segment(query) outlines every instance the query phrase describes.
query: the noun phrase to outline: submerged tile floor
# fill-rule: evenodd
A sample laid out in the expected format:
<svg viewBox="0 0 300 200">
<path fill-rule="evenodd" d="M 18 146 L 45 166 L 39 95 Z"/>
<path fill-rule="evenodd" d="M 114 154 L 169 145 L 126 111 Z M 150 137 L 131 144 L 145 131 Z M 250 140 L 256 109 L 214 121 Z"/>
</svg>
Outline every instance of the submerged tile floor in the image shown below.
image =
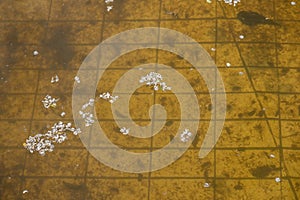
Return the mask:
<svg viewBox="0 0 300 200">
<path fill-rule="evenodd" d="M 251 1 L 243 0 L 236 7 L 214 0 L 210 4 L 205 0 L 152 0 L 115 0 L 111 11 L 107 12 L 104 0 L 55 0 L 19 1 L 1 0 L 0 5 L 0 184 L 0 199 L 87 199 L 200 199 L 299 199 L 300 195 L 300 63 L 300 39 L 299 35 L 300 15 L 300 1 L 293 6 L 288 0 Z M 46 131 L 47 127 L 60 120 L 72 121 L 72 105 L 71 100 L 74 78 L 83 60 L 93 48 L 105 39 L 126 30 L 149 26 L 170 28 L 181 32 L 193 38 L 203 46 L 215 61 L 224 82 L 227 96 L 227 110 L 226 121 L 220 138 L 214 149 L 203 159 L 198 158 L 198 152 L 208 127 L 211 113 L 211 103 L 207 88 L 201 76 L 193 70 L 188 62 L 174 54 L 158 50 L 137 50 L 121 57 L 110 65 L 98 85 L 97 94 L 112 90 L 116 81 L 130 68 L 145 63 L 159 63 L 171 66 L 185 76 L 197 94 L 201 110 L 200 123 L 195 141 L 181 158 L 166 168 L 150 173 L 134 174 L 117 171 L 106 166 L 91 156 L 77 136 L 70 136 L 66 142 L 56 145 L 55 150 L 43 157 L 37 154 L 30 154 L 22 146 L 27 136 Z M 145 86 L 137 90 L 131 99 L 130 112 L 138 125 L 147 125 L 150 121 L 147 111 L 153 103 L 159 103 L 164 106 L 168 112 L 168 122 L 158 134 L 149 139 L 139 139 L 132 137 L 122 137 L 113 119 L 108 102 L 96 102 L 96 109 L 99 122 L 104 128 L 112 142 L 127 150 L 135 152 L 144 152 L 156 150 L 166 145 L 175 134 L 180 122 L 179 104 L 172 93 L 156 93 L 151 96 L 152 91 Z M 252 27 L 244 25 L 236 18 L 236 14 L 244 9 L 258 12 L 278 22 L 282 26 L 260 25 Z M 45 110 L 41 102 L 46 93 L 60 98 L 58 106 L 51 110 Z M 61 78 L 57 84 L 50 84 L 51 77 L 57 74 Z M 34 50 L 38 50 L 39 56 L 31 55 Z M 59 114 L 63 111 L 67 113 L 63 119 Z M 95 69 L 91 69 L 91 79 L 95 74 Z M 280 178 L 281 182 L 276 182 L 274 178 Z M 204 187 L 204 183 L 209 183 L 209 187 Z M 231 67 L 226 67 L 226 63 L 230 63 Z"/>
</svg>

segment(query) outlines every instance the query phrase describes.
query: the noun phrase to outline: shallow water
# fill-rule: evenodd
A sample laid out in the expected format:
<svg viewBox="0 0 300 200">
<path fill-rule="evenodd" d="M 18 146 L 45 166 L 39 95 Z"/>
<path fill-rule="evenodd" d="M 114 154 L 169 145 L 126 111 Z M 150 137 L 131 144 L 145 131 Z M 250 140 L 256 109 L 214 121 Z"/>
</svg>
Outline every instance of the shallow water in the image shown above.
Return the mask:
<svg viewBox="0 0 300 200">
<path fill-rule="evenodd" d="M 205 1 L 161 0 L 115 0 L 111 11 L 107 12 L 105 2 L 97 0 L 57 0 L 19 1 L 1 0 L 0 5 L 0 174 L 1 179 L 0 192 L 1 199 L 147 199 L 225 199 L 299 199 L 300 187 L 300 70 L 299 66 L 300 60 L 300 2 L 293 6 L 287 0 L 253 1 L 242 0 L 236 7 L 214 0 L 210 3 Z M 179 56 L 169 52 L 155 49 L 146 49 L 136 50 L 118 58 L 104 72 L 97 86 L 96 95 L 108 91 L 112 91 L 118 79 L 131 68 L 147 63 L 158 63 L 173 67 L 188 80 L 196 95 L 200 107 L 199 125 L 194 140 L 182 157 L 170 165 L 160 170 L 136 174 L 117 171 L 95 159 L 84 146 L 78 136 L 68 134 L 68 140 L 61 144 L 56 144 L 54 151 L 40 157 L 37 152 L 31 154 L 22 146 L 28 136 L 46 132 L 57 121 L 73 122 L 72 105 L 72 95 L 75 76 L 84 59 L 100 42 L 123 31 L 143 27 L 163 27 L 178 31 L 196 40 L 207 52 L 215 62 L 224 84 L 226 93 L 226 118 L 222 133 L 214 148 L 205 158 L 199 159 L 198 154 L 209 126 L 213 110 L 210 95 L 212 88 L 208 88 L 203 78 L 188 61 Z M 180 103 L 173 92 L 154 92 L 151 88 L 144 86 L 137 89 L 130 99 L 129 111 L 136 124 L 142 126 L 150 125 L 149 110 L 153 104 L 161 104 L 167 111 L 166 125 L 154 137 L 142 139 L 122 135 L 113 117 L 109 103 L 96 98 L 95 109 L 99 123 L 108 137 L 113 143 L 126 150 L 139 153 L 156 151 L 168 144 L 175 136 L 181 121 Z M 241 23 L 236 17 L 237 13 L 244 10 L 257 12 L 277 22 L 282 26 L 265 25 L 248 26 Z M 45 109 L 41 101 L 47 94 L 59 98 L 57 108 Z M 86 79 L 82 78 L 81 82 L 96 78 L 97 69 L 91 68 Z M 57 74 L 60 82 L 51 84 L 50 79 Z M 33 56 L 34 49 L 38 51 L 40 55 Z M 80 90 L 84 93 L 85 89 L 78 84 Z M 60 114 L 64 111 L 67 115 L 62 118 Z M 117 113 L 118 117 L 123 118 L 123 113 Z"/>
</svg>

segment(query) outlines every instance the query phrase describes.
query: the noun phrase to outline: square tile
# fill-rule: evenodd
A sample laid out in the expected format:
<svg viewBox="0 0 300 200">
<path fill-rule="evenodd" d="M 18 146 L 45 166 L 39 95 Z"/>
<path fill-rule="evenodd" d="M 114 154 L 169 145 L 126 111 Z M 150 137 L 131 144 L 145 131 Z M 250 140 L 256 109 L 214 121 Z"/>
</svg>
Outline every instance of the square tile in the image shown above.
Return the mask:
<svg viewBox="0 0 300 200">
<path fill-rule="evenodd" d="M 238 45 L 240 46 L 241 55 L 243 58 L 247 66 L 274 66 L 276 62 L 275 61 L 275 45 L 271 44 L 242 44 Z"/>
<path fill-rule="evenodd" d="M 0 119 L 31 119 L 33 110 L 34 100 L 35 96 L 33 95 L 0 95 L 0 98 L 2 103 L 0 107 Z"/>
<path fill-rule="evenodd" d="M 300 23 L 299 21 L 287 22 L 283 21 L 281 22 L 280 22 L 282 26 L 278 29 L 277 37 L 277 41 L 281 43 L 299 43 L 300 41 L 299 37 L 298 37 L 300 30 L 299 25 L 300 27 Z M 291 7 L 293 7 L 292 5 Z"/>
<path fill-rule="evenodd" d="M 284 68 L 279 71 L 280 79 L 280 84 L 279 91 L 282 92 L 295 93 L 300 92 L 300 86 L 297 84 L 296 84 L 300 79 L 300 69 L 294 69 Z"/>
<path fill-rule="evenodd" d="M 39 80 L 38 91 L 39 94 L 44 94 L 57 95 L 64 94 L 68 96 L 68 98 L 72 98 L 73 91 L 75 90 L 77 91 L 73 94 L 78 94 L 83 95 L 88 91 L 86 87 L 89 85 L 96 85 L 96 79 L 98 71 L 98 70 L 83 70 L 79 72 L 76 70 L 56 69 L 58 70 L 45 70 L 40 72 L 40 76 Z M 59 81 L 55 83 L 51 83 L 51 78 L 56 76 L 56 74 L 59 78 Z M 80 78 L 80 83 L 75 82 L 75 76 L 79 75 L 77 73 L 81 74 L 80 75 L 79 80 Z"/>
<path fill-rule="evenodd" d="M 184 1 L 175 0 L 175 1 L 170 0 L 166 0 L 162 2 L 162 7 L 161 18 L 164 19 L 176 19 L 176 17 L 175 16 L 170 14 L 170 12 L 177 14 L 179 19 L 185 19 L 204 18 L 215 18 L 215 8 L 216 4 L 217 3 L 213 2 L 209 4 L 205 1 L 201 1 L 196 3 Z"/>
<path fill-rule="evenodd" d="M 253 92 L 253 88 L 250 83 L 247 73 L 244 68 L 218 68 L 219 72 L 222 78 L 222 79 L 225 89 L 226 92 Z M 216 92 L 222 92 L 220 91 L 216 90 L 218 91 Z"/>
<path fill-rule="evenodd" d="M 139 28 L 156 27 L 158 26 L 158 22 L 156 21 L 107 21 L 104 23 L 103 36 L 103 40 L 107 39 L 125 31 L 126 31 Z M 120 36 L 118 36 L 119 42 L 137 43 L 143 41 L 143 40 L 150 41 L 150 39 L 146 40 L 142 34 L 141 37 L 142 38 L 136 38 L 132 41 L 128 40 L 128 38 L 123 38 Z"/>
<path fill-rule="evenodd" d="M 281 119 L 300 119 L 300 95 L 294 94 L 289 95 L 285 95 L 281 94 L 280 97 L 280 101 L 281 99 L 280 105 Z"/>
<path fill-rule="evenodd" d="M 203 185 L 206 181 L 202 179 L 152 179 L 151 181 L 150 194 L 150 199 L 153 200 L 159 199 L 163 200 L 172 199 L 213 199 L 214 194 L 213 189 L 212 187 L 208 188 L 204 188 Z"/>
<path fill-rule="evenodd" d="M 258 112 L 257 111 L 257 116 L 265 116 L 268 118 L 278 118 L 279 116 L 279 112 L 280 108 L 279 107 L 278 96 L 277 94 L 267 93 L 258 93 L 257 96 L 257 98 L 260 102 L 263 108 Z"/>
<path fill-rule="evenodd" d="M 262 92 L 269 91 L 278 91 L 278 76 L 277 69 L 275 68 L 260 68 L 252 67 L 250 68 L 249 69 L 249 75 L 251 78 L 256 91 L 264 91 Z"/>
<path fill-rule="evenodd" d="M 222 148 L 231 147 L 270 147 L 275 147 L 279 144 L 278 121 L 269 121 L 271 128 L 271 130 L 268 126 L 267 122 L 259 120 L 260 121 L 250 120 L 252 121 L 247 120 L 239 121 L 229 121 L 229 120 L 225 122 L 222 133 L 218 141 L 217 146 Z"/>
<path fill-rule="evenodd" d="M 278 49 L 278 67 L 294 67 L 298 68 L 299 67 L 300 59 L 298 55 L 300 51 L 300 45 L 298 44 L 280 44 L 279 48 Z"/>
<path fill-rule="evenodd" d="M 265 116 L 260 114 L 262 110 L 260 107 L 259 103 L 254 93 L 248 93 L 246 94 L 227 94 L 226 97 L 227 108 L 226 111 L 226 118 L 229 119 L 238 119 L 236 118 L 242 119 L 257 118 L 261 118 Z"/>
<path fill-rule="evenodd" d="M 300 136 L 299 132 L 300 128 L 300 122 L 298 121 L 285 121 L 285 120 L 281 122 L 281 129 L 282 137 L 281 135 L 282 145 L 284 147 L 289 147 L 296 148 L 300 147 Z"/>
<path fill-rule="evenodd" d="M 102 130 L 102 134 L 100 136 L 100 133 L 96 132 L 99 129 L 92 127 L 92 132 L 90 146 L 93 148 L 107 148 L 111 146 L 106 143 L 105 144 L 105 140 L 108 140 L 118 147 L 124 149 L 131 149 L 127 151 L 129 151 L 136 152 L 134 151 L 139 151 L 139 149 L 149 149 L 151 145 L 151 138 L 140 138 L 128 135 L 124 135 L 120 132 L 120 128 L 122 128 L 123 126 L 120 127 L 116 122 L 110 121 L 99 121 L 99 124 Z M 124 126 L 125 127 L 130 129 L 130 132 L 133 132 L 135 127 L 133 126 L 146 126 L 151 122 L 149 121 L 133 121 L 136 123 L 132 126 Z M 118 123 L 125 123 L 127 124 L 127 122 L 123 122 L 121 121 Z M 128 124 L 132 124 L 133 122 L 128 123 Z"/>
<path fill-rule="evenodd" d="M 204 178 L 208 178 L 213 177 L 214 167 L 214 153 L 212 152 L 202 159 L 199 158 L 199 151 L 197 150 L 187 150 L 180 158 L 168 166 L 164 168 L 157 171 L 152 172 L 151 174 L 151 178 L 158 177 L 191 177 L 196 178 L 196 177 L 200 178 L 200 177 Z M 153 181 L 152 179 L 151 182 Z"/>
<path fill-rule="evenodd" d="M 290 1 L 280 0 L 276 0 L 276 14 L 278 19 L 283 20 L 287 20 L 291 19 L 298 20 L 300 19 L 300 9 L 298 5 L 294 6 L 291 5 Z"/>
<path fill-rule="evenodd" d="M 185 20 L 180 20 L 176 21 L 162 21 L 159 27 L 171 29 L 179 32 L 189 37 L 190 37 L 198 42 L 215 42 L 215 36 L 216 32 L 215 27 L 216 25 L 215 20 L 193 20 L 189 21 Z"/>
<path fill-rule="evenodd" d="M 33 44 L 38 44 L 42 43 L 45 36 L 46 30 L 46 23 L 42 21 L 40 22 L 1 22 L 0 25 L 2 32 L 1 30 L 0 37 L 0 44 L 14 45 Z"/>
<path fill-rule="evenodd" d="M 2 199 L 12 199 L 21 198 L 21 190 L 22 178 L 18 176 L 14 177 L 8 176 L 10 177 L 5 177 L 1 179 L 1 183 L 2 185 L 0 197 Z"/>
<path fill-rule="evenodd" d="M 218 67 L 226 67 L 226 63 L 230 63 L 232 67 L 236 67 L 243 66 L 243 63 L 239 55 L 239 51 L 235 43 L 227 43 L 221 44 L 223 43 L 218 43 L 216 47 L 216 63 Z"/>
<path fill-rule="evenodd" d="M 219 17 L 234 18 L 235 18 L 238 12 L 244 10 L 249 10 L 249 8 L 253 9 L 251 11 L 257 12 L 264 15 L 264 16 L 272 19 L 273 17 L 274 19 L 273 2 L 273 1 L 248 1 L 242 1 L 237 4 L 238 9 L 232 5 L 226 4 L 223 2 L 219 2 L 217 5 L 217 16 Z"/>
<path fill-rule="evenodd" d="M 280 165 L 279 152 L 271 150 L 250 150 L 238 149 L 236 150 L 216 150 L 216 174 L 218 177 L 231 178 L 261 178 L 259 179 L 270 177 L 280 177 Z M 270 154 L 275 155 L 275 158 L 270 158 Z"/>
<path fill-rule="evenodd" d="M 20 121 L 11 120 L 7 121 L 0 121 L 0 133 L 1 131 L 0 138 L 0 146 L 3 147 L 13 147 L 24 148 L 22 144 L 26 140 L 28 133 L 28 132 L 30 129 L 30 121 Z"/>
<path fill-rule="evenodd" d="M 171 52 L 162 50 L 158 50 L 158 59 L 157 61 L 158 63 L 166 65 L 176 69 L 177 68 L 185 68 L 189 69 L 193 67 L 194 66 L 185 59 L 179 55 L 176 54 Z"/>
<path fill-rule="evenodd" d="M 70 179 L 62 178 L 27 178 L 25 179 L 25 183 L 23 187 L 27 190 L 28 190 L 28 193 L 22 195 L 24 199 L 54 199 L 68 199 L 72 200 L 79 199 L 83 199 L 87 198 L 88 192 L 87 188 L 84 182 L 84 179 L 82 179 L 74 177 L 75 178 L 68 178 Z"/>
<path fill-rule="evenodd" d="M 148 180 L 144 180 L 140 181 L 133 179 L 87 179 L 87 186 L 89 193 L 89 199 L 110 199 L 115 200 L 119 199 L 121 200 L 130 199 L 134 196 L 135 199 L 147 199 L 148 193 Z"/>
<path fill-rule="evenodd" d="M 299 166 L 300 159 L 298 158 L 300 157 L 299 150 L 283 150 L 283 162 L 285 163 L 283 171 L 284 176 L 289 176 L 298 178 L 300 177 Z"/>
<path fill-rule="evenodd" d="M 129 0 L 125 2 L 120 1 L 116 1 L 112 3 L 106 5 L 112 5 L 113 9 L 109 12 L 106 13 L 105 19 L 108 20 L 117 20 L 115 21 L 122 20 L 142 20 L 149 19 L 158 20 L 159 18 L 160 0 L 146 1 L 133 0 Z"/>
<path fill-rule="evenodd" d="M 63 42 L 62 41 L 67 44 L 93 44 L 98 45 L 98 43 L 100 43 L 102 28 L 102 22 L 99 22 L 92 21 L 88 22 L 50 22 L 48 26 L 47 35 L 45 42 L 49 42 L 51 46 L 53 42 L 58 42 Z"/>
<path fill-rule="evenodd" d="M 4 83 L 0 84 L 0 90 L 4 93 L 35 93 L 36 91 L 37 84 L 38 78 L 38 71 L 34 70 L 6 70 L 8 69 L 1 71 L 1 75 L 3 78 Z"/>
<path fill-rule="evenodd" d="M 96 178 L 94 177 L 101 178 L 116 178 L 114 179 L 121 178 L 132 177 L 132 180 L 136 180 L 134 179 L 135 177 L 137 181 L 142 179 L 147 180 L 148 178 L 148 172 L 144 173 L 140 173 L 138 174 L 134 173 L 130 173 L 117 170 L 110 167 L 106 165 L 99 161 L 91 155 L 92 156 L 89 156 L 88 162 L 87 177 L 90 178 Z"/>
<path fill-rule="evenodd" d="M 26 150 L 24 149 L 1 149 L 0 152 L 0 156 L 2 161 L 0 167 L 0 175 L 3 176 L 22 176 L 24 167 L 25 157 Z"/>
<path fill-rule="evenodd" d="M 42 0 L 38 2 L 34 2 L 16 1 L 12 2 L 9 0 L 5 0 L 0 2 L 0 11 L 1 15 L 0 16 L 0 20 L 47 20 L 50 8 L 50 4 L 51 4 L 49 0 Z"/>
<path fill-rule="evenodd" d="M 42 156 L 35 152 L 34 154 L 27 153 L 27 159 L 24 172 L 25 176 L 84 176 L 86 168 L 87 154 L 87 150 L 65 149 L 54 149 L 54 152 L 47 152 L 45 156 Z"/>
<path fill-rule="evenodd" d="M 294 199 L 294 200 L 298 198 L 296 195 L 299 194 L 300 190 L 300 183 L 299 179 L 292 179 L 286 180 L 284 179 L 281 184 L 282 184 L 282 199 L 286 200 L 290 199 Z M 293 186 L 295 190 L 293 192 L 292 186 Z M 291 182 L 288 181 L 291 180 Z"/>
<path fill-rule="evenodd" d="M 239 20 L 235 19 L 218 19 L 218 29 L 217 34 L 218 32 L 217 38 L 218 42 L 235 42 L 233 41 L 240 42 L 274 42 L 275 40 L 275 27 L 273 26 L 258 26 L 254 29 L 251 27 L 247 26 L 243 26 L 241 22 Z M 240 38 L 241 35 L 245 37 L 242 39 Z"/>
<path fill-rule="evenodd" d="M 51 120 L 56 120 L 71 119 L 73 118 L 72 107 L 72 100 L 71 95 L 59 94 L 61 95 L 49 95 L 53 98 L 59 99 L 55 108 L 51 107 L 46 109 L 43 105 L 42 101 L 45 97 L 47 95 L 37 95 L 33 119 L 38 120 L 46 120 L 44 119 Z M 65 116 L 63 118 L 61 115 L 62 112 L 65 112 Z"/>
<path fill-rule="evenodd" d="M 83 2 L 76 1 L 70 0 L 53 0 L 52 3 L 50 18 L 50 20 L 98 20 L 102 20 L 104 12 L 105 12 L 105 2 L 103 1 L 92 0 Z"/>
<path fill-rule="evenodd" d="M 241 199 L 245 198 L 254 199 L 263 199 L 267 196 L 273 199 L 282 199 L 281 196 L 281 185 L 280 183 L 276 183 L 275 180 L 268 180 L 264 179 L 258 180 L 228 180 L 224 179 L 224 180 L 220 179 L 222 180 L 216 180 L 216 184 L 215 188 L 216 190 L 216 194 L 215 198 L 220 200 L 231 199 Z M 244 196 L 246 195 L 247 197 Z"/>
</svg>

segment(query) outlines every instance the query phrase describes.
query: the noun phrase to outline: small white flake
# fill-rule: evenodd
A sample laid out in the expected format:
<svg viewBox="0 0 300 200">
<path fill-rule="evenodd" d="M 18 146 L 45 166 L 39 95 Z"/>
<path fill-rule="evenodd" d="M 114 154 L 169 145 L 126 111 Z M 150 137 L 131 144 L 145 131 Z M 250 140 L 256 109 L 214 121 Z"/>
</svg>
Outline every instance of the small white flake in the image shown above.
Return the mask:
<svg viewBox="0 0 300 200">
<path fill-rule="evenodd" d="M 122 127 L 120 130 L 120 132 L 124 135 L 128 135 L 130 130 L 129 128 L 127 129 L 126 127 Z"/>
<path fill-rule="evenodd" d="M 75 76 L 74 79 L 77 83 L 80 83 L 80 78 L 77 76 Z"/>
<path fill-rule="evenodd" d="M 240 76 L 244 75 L 244 72 L 240 71 L 239 74 Z"/>
<path fill-rule="evenodd" d="M 181 133 L 180 137 L 182 138 L 180 138 L 182 142 L 188 142 L 189 141 L 191 136 L 192 136 L 192 133 L 188 130 L 190 129 L 186 129 Z"/>
<path fill-rule="evenodd" d="M 296 3 L 297 2 L 293 1 L 290 3 L 292 6 L 296 5 Z"/>
<path fill-rule="evenodd" d="M 239 37 L 240 39 L 244 39 L 244 35 L 240 35 Z"/>
<path fill-rule="evenodd" d="M 275 180 L 277 183 L 281 182 L 281 179 L 278 177 L 276 177 Z"/>
<path fill-rule="evenodd" d="M 107 11 L 110 12 L 112 10 L 113 6 L 107 6 Z"/>
<path fill-rule="evenodd" d="M 211 48 L 211 52 L 212 50 L 213 52 L 217 50 L 215 48 Z"/>
<path fill-rule="evenodd" d="M 145 82 L 147 86 L 153 86 L 153 89 L 156 91 L 158 91 L 160 87 L 163 91 L 170 90 L 171 90 L 171 87 L 167 86 L 168 85 L 164 82 L 162 82 L 163 79 L 161 74 L 155 72 L 151 72 L 145 76 L 141 77 L 142 78 L 138 81 L 141 83 L 143 83 Z"/>
<path fill-rule="evenodd" d="M 224 2 L 230 5 L 236 6 L 240 1 L 241 0 L 224 0 Z"/>
<path fill-rule="evenodd" d="M 23 192 L 21 193 L 25 194 L 29 192 L 28 190 L 23 190 Z"/>
<path fill-rule="evenodd" d="M 204 189 L 205 188 L 209 188 L 210 186 L 210 184 L 206 182 L 206 183 L 203 184 Z"/>
<path fill-rule="evenodd" d="M 207 3 L 212 3 L 212 1 L 210 0 L 206 0 Z"/>
<path fill-rule="evenodd" d="M 231 65 L 231 63 L 227 62 L 226 65 L 228 67 L 232 66 Z"/>
<path fill-rule="evenodd" d="M 59 115 L 62 117 L 63 117 L 67 114 L 64 112 L 63 112 Z"/>
<path fill-rule="evenodd" d="M 275 155 L 274 154 L 270 154 L 270 158 L 275 158 Z"/>
<path fill-rule="evenodd" d="M 110 3 L 111 3 L 115 0 L 105 0 L 105 3 L 107 4 Z"/>
<path fill-rule="evenodd" d="M 39 53 L 36 49 L 35 51 L 34 49 L 33 54 L 35 56 L 39 55 Z"/>
<path fill-rule="evenodd" d="M 55 76 L 51 78 L 51 83 L 55 83 L 59 81 L 59 79 L 58 75 L 55 75 Z"/>
</svg>

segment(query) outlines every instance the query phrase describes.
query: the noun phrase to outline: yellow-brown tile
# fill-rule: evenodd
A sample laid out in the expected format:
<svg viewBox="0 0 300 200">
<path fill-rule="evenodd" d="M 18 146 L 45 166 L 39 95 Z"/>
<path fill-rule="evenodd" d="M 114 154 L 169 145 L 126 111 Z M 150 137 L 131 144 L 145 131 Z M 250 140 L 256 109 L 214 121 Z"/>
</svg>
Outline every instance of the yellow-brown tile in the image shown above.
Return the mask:
<svg viewBox="0 0 300 200">
<path fill-rule="evenodd" d="M 265 198 L 266 195 L 271 198 L 276 199 L 282 199 L 281 196 L 281 185 L 280 183 L 276 183 L 274 179 L 252 180 L 230 180 L 222 179 L 216 181 L 216 187 L 215 185 L 216 194 L 215 198 L 219 200 L 232 199 L 241 199 L 245 198 L 256 199 L 260 199 Z"/>
<path fill-rule="evenodd" d="M 45 38 L 46 27 L 46 23 L 44 22 L 1 22 L 0 26 L 3 31 L 1 31 L 0 36 L 0 44 L 16 45 L 21 44 L 38 44 L 42 43 L 44 38 Z"/>
<path fill-rule="evenodd" d="M 226 67 L 226 63 L 230 63 L 232 67 L 233 66 L 243 66 L 243 63 L 241 59 L 240 58 L 238 50 L 235 43 L 229 43 L 225 44 L 225 43 L 223 44 L 217 44 L 216 51 L 216 63 L 218 67 Z"/>
<path fill-rule="evenodd" d="M 264 116 L 264 115 L 268 118 L 278 118 L 279 116 L 279 107 L 278 96 L 277 94 L 267 93 L 258 93 L 257 95 L 257 99 L 259 100 L 262 105 L 263 108 L 258 112 L 257 111 L 257 116 Z"/>
<path fill-rule="evenodd" d="M 112 5 L 113 7 L 111 11 L 106 13 L 106 20 L 140 20 L 151 19 L 158 20 L 159 16 L 160 1 L 158 0 L 148 1 L 130 0 L 125 1 L 127 2 L 117 1 L 106 5 Z"/>
<path fill-rule="evenodd" d="M 102 22 L 50 22 L 48 26 L 46 43 L 48 40 L 51 42 L 56 39 L 60 41 L 65 40 L 63 41 L 67 44 L 93 44 L 97 45 L 100 41 L 101 37 L 101 30 Z"/>
<path fill-rule="evenodd" d="M 223 128 L 222 133 L 218 141 L 217 147 L 246 147 L 275 147 L 279 144 L 278 137 L 279 137 L 278 128 L 275 123 L 279 123 L 276 121 L 269 122 L 258 120 L 260 121 L 248 120 L 244 120 L 242 121 L 226 121 Z M 270 124 L 270 128 L 268 127 L 268 123 Z"/>
<path fill-rule="evenodd" d="M 299 67 L 300 59 L 298 55 L 299 55 L 300 49 L 300 45 L 298 44 L 280 44 L 278 48 L 278 67 Z"/>
<path fill-rule="evenodd" d="M 300 177 L 299 166 L 300 158 L 299 154 L 299 150 L 283 150 L 283 159 L 284 165 L 283 174 L 286 176 L 296 177 L 298 178 Z"/>
<path fill-rule="evenodd" d="M 292 6 L 290 1 L 280 0 L 276 0 L 276 10 L 277 18 L 280 20 L 289 20 L 287 19 L 299 20 L 300 18 L 300 13 L 299 15 L 300 10 L 298 5 L 294 6 Z"/>
<path fill-rule="evenodd" d="M 12 199 L 21 198 L 21 188 L 22 180 L 21 176 L 17 176 L 13 177 L 9 176 L 8 177 L 2 178 L 1 182 L 2 186 L 2 190 L 0 196 L 1 199 Z"/>
<path fill-rule="evenodd" d="M 5 0 L 0 2 L 0 20 L 47 20 L 48 18 L 49 11 L 50 7 L 50 3 L 51 4 L 49 0 L 42 0 L 38 2 L 15 1 L 13 2 L 9 0 Z"/>
<path fill-rule="evenodd" d="M 251 78 L 256 91 L 278 91 L 278 82 L 277 69 L 275 68 L 260 68 L 253 67 L 249 68 L 249 75 Z"/>
<path fill-rule="evenodd" d="M 188 199 L 213 199 L 213 187 L 208 188 L 204 188 L 203 185 L 206 181 L 203 179 L 152 179 L 151 181 L 150 194 L 150 199 L 153 200 L 159 199 L 164 200 L 171 199 L 175 200 Z"/>
<path fill-rule="evenodd" d="M 50 199 L 48 200 L 60 199 L 64 200 L 71 199 L 84 199 L 88 196 L 88 191 L 83 179 L 77 178 L 76 177 L 67 179 L 61 178 L 26 178 L 23 187 L 25 189 L 29 192 L 21 195 L 25 199 Z"/>
<path fill-rule="evenodd" d="M 280 99 L 281 100 L 280 105 L 281 118 L 284 119 L 300 119 L 300 95 L 294 94 L 289 95 L 285 95 L 281 94 Z"/>
<path fill-rule="evenodd" d="M 51 9 L 50 20 L 62 20 L 60 21 L 67 20 L 102 20 L 104 12 L 105 12 L 105 2 L 103 1 L 92 0 L 83 2 L 70 0 L 53 0 Z"/>
<path fill-rule="evenodd" d="M 300 136 L 298 133 L 298 132 L 300 129 L 300 122 L 298 121 L 285 121 L 285 120 L 281 122 L 281 134 L 282 146 L 285 147 L 291 147 L 296 148 L 300 147 Z"/>
<path fill-rule="evenodd" d="M 89 191 L 89 199 L 107 199 L 118 200 L 116 199 L 123 200 L 130 199 L 134 196 L 135 199 L 147 199 L 148 193 L 148 180 L 145 180 L 139 181 L 135 179 L 87 179 L 87 187 Z"/>
<path fill-rule="evenodd" d="M 282 187 L 282 195 L 281 199 L 288 200 L 290 199 L 295 200 L 297 199 L 297 195 L 300 191 L 300 186 L 299 188 L 300 183 L 299 179 L 293 179 L 289 178 L 291 179 L 283 179 L 281 183 Z M 294 187 L 294 192 L 293 190 Z"/>
<path fill-rule="evenodd" d="M 0 85 L 0 91 L 4 93 L 35 93 L 36 91 L 38 76 L 38 71 L 34 70 L 4 70 L 0 72 L 0 73 L 3 78 L 2 82 Z"/>
<path fill-rule="evenodd" d="M 216 169 L 216 173 L 217 177 L 234 178 L 253 178 L 280 177 L 280 166 L 279 155 L 277 151 L 271 150 L 246 150 L 242 148 L 241 149 L 231 150 L 216 150 L 216 162 L 217 164 Z M 275 155 L 275 159 L 270 157 L 271 154 Z"/>
<path fill-rule="evenodd" d="M 284 68 L 279 71 L 280 75 L 280 86 L 279 91 L 282 92 L 295 93 L 300 92 L 300 88 L 299 84 L 295 84 L 300 80 L 300 69 L 294 69 Z"/>
<path fill-rule="evenodd" d="M 277 37 L 277 41 L 283 43 L 299 43 L 300 41 L 299 37 L 298 36 L 300 32 L 300 27 L 299 29 L 300 23 L 300 22 L 295 21 L 291 22 L 286 22 L 282 21 L 284 22 L 280 22 L 282 26 L 278 29 Z"/>
<path fill-rule="evenodd" d="M 1 110 L 0 115 L 0 119 L 31 119 L 33 108 L 35 95 L 1 95 L 0 97 L 1 101 L 1 105 L 0 110 Z"/>
<path fill-rule="evenodd" d="M 28 133 L 28 132 L 30 129 L 30 121 L 20 121 L 11 120 L 7 121 L 0 121 L 0 143 L 1 147 L 14 147 L 23 148 L 23 141 L 24 143 L 27 137 Z"/>
<path fill-rule="evenodd" d="M 178 159 L 174 162 L 168 166 L 164 168 L 157 171 L 155 171 L 151 173 L 151 177 L 192 177 L 196 178 L 196 177 L 200 178 L 201 177 L 208 178 L 213 176 L 214 168 L 214 153 L 212 152 L 202 159 L 199 158 L 199 151 L 198 149 L 196 150 L 188 150 Z"/>
<path fill-rule="evenodd" d="M 33 154 L 27 153 L 27 159 L 24 172 L 26 176 L 84 176 L 86 168 L 87 152 L 86 150 L 66 149 L 56 149 L 52 152 L 47 152 L 45 156 L 41 156 L 36 152 Z"/>
<path fill-rule="evenodd" d="M 216 32 L 215 27 L 215 20 L 200 20 L 184 21 L 181 20 L 177 21 L 162 21 L 159 27 L 171 29 L 177 31 L 178 31 L 187 36 L 190 37 L 198 42 L 214 42 L 215 40 L 215 36 Z"/>
<path fill-rule="evenodd" d="M 177 18 L 173 15 L 169 14 L 168 13 L 172 12 L 177 14 L 179 19 L 183 19 L 204 18 L 214 18 L 215 16 L 215 9 L 216 3 L 214 2 L 210 3 L 210 4 L 204 1 L 202 1 L 195 3 L 190 2 L 186 1 L 175 0 L 175 1 L 170 0 L 166 0 L 162 2 L 162 7 L 161 18 L 164 19 L 175 19 Z"/>
<path fill-rule="evenodd" d="M 13 177 L 17 176 L 21 176 L 23 172 L 25 157 L 26 150 L 24 149 L 1 149 L 0 151 L 0 155 L 2 163 L 1 162 L 0 169 L 1 169 L 0 172 L 1 176 L 13 176 Z"/>
</svg>

